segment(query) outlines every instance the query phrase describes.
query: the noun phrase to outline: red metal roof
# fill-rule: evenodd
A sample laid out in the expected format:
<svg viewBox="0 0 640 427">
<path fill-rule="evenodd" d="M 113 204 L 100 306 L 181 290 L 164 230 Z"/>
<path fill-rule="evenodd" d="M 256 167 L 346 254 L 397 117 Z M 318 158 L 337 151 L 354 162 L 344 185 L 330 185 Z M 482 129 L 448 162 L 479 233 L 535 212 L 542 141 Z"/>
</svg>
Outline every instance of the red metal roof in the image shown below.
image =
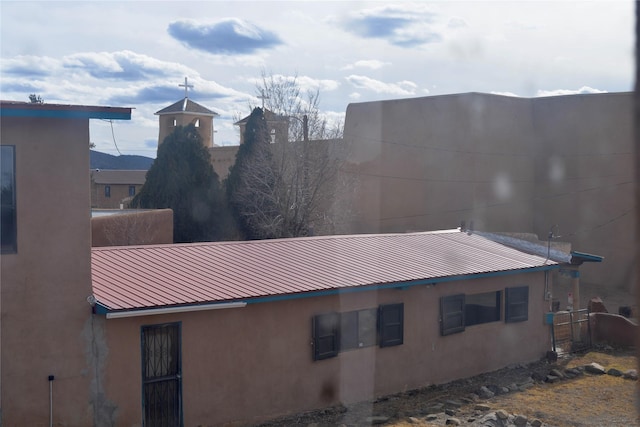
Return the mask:
<svg viewBox="0 0 640 427">
<path fill-rule="evenodd" d="M 288 239 L 139 246 L 92 248 L 92 279 L 94 296 L 99 304 L 108 310 L 124 310 L 207 303 L 267 299 L 309 293 L 351 290 L 355 287 L 412 284 L 411 282 L 544 267 L 551 268 L 558 263 L 540 256 L 529 254 L 492 241 L 484 237 L 455 230 L 401 234 L 328 236 Z"/>
</svg>

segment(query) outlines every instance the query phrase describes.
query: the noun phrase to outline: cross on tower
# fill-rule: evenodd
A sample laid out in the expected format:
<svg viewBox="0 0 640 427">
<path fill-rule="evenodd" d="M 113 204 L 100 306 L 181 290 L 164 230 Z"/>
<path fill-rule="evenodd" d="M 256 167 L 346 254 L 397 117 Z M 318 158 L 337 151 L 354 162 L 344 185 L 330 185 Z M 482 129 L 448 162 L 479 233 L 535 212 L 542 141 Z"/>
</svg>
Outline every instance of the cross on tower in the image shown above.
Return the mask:
<svg viewBox="0 0 640 427">
<path fill-rule="evenodd" d="M 262 107 L 263 111 L 265 107 L 265 99 L 269 99 L 269 97 L 264 94 L 264 90 L 262 88 L 261 90 L 261 95 L 258 96 L 258 98 L 262 100 Z"/>
<path fill-rule="evenodd" d="M 194 85 L 190 84 L 188 84 L 188 80 L 186 76 L 185 79 L 184 84 L 180 84 L 177 86 L 182 87 L 186 88 L 185 89 L 185 98 L 188 98 L 188 89 L 191 88 L 193 89 Z"/>
</svg>

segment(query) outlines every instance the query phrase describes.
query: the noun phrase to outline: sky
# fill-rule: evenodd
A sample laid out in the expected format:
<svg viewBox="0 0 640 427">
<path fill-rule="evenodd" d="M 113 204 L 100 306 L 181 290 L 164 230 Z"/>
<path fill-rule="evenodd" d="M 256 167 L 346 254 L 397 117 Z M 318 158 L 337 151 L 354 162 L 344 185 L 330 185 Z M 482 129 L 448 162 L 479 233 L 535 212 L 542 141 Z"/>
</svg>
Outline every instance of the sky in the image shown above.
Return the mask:
<svg viewBox="0 0 640 427">
<path fill-rule="evenodd" d="M 238 145 L 240 136 L 234 121 L 249 114 L 252 106 L 261 106 L 256 85 L 263 73 L 285 79 L 295 78 L 301 89 L 320 92 L 320 109 L 331 123 L 342 121 L 349 103 L 473 92 L 529 97 L 631 91 L 634 83 L 634 1 L 441 1 L 437 2 L 253 1 L 214 1 L 192 2 L 152 1 L 99 1 L 41 2 L 0 0 L 0 99 L 26 101 L 33 92 L 49 103 L 133 107 L 132 121 L 91 121 L 91 140 L 96 150 L 111 154 L 131 154 L 156 157 L 159 119 L 154 113 L 184 97 L 184 79 L 194 86 L 188 98 L 220 114 L 214 121 L 216 145 Z"/>
</svg>

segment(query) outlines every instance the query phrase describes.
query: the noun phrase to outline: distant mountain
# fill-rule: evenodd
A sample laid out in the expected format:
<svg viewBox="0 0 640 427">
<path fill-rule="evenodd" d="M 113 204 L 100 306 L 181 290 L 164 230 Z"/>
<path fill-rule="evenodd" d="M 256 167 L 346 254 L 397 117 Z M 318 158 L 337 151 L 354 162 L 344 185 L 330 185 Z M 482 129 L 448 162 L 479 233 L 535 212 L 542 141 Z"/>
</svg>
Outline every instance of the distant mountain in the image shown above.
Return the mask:
<svg viewBox="0 0 640 427">
<path fill-rule="evenodd" d="M 134 155 L 124 155 L 116 156 L 92 150 L 90 152 L 90 169 L 122 170 L 148 170 L 155 159 L 142 156 Z"/>
</svg>

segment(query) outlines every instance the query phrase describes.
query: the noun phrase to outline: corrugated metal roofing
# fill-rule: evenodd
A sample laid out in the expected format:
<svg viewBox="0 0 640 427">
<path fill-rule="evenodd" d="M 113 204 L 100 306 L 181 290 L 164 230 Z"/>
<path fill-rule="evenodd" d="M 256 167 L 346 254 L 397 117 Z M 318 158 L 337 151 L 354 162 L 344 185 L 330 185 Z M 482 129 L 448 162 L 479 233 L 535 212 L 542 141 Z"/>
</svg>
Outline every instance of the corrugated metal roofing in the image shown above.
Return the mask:
<svg viewBox="0 0 640 427">
<path fill-rule="evenodd" d="M 499 244 L 481 236 L 451 230 L 449 231 L 396 234 L 332 236 L 254 241 L 92 248 L 92 279 L 94 296 L 99 304 L 109 310 L 126 310 L 181 305 L 234 301 L 315 292 L 343 290 L 370 285 L 400 284 L 414 281 L 555 266 L 556 262 Z"/>
<path fill-rule="evenodd" d="M 147 170 L 111 170 L 97 169 L 91 171 L 91 177 L 96 184 L 109 184 L 140 185 L 145 184 Z"/>
<path fill-rule="evenodd" d="M 169 106 L 162 109 L 154 114 L 158 115 L 168 114 L 182 112 L 195 113 L 205 115 L 214 116 L 218 116 L 219 114 L 193 101 L 188 98 L 183 98 L 185 99 L 180 100 Z"/>
</svg>

